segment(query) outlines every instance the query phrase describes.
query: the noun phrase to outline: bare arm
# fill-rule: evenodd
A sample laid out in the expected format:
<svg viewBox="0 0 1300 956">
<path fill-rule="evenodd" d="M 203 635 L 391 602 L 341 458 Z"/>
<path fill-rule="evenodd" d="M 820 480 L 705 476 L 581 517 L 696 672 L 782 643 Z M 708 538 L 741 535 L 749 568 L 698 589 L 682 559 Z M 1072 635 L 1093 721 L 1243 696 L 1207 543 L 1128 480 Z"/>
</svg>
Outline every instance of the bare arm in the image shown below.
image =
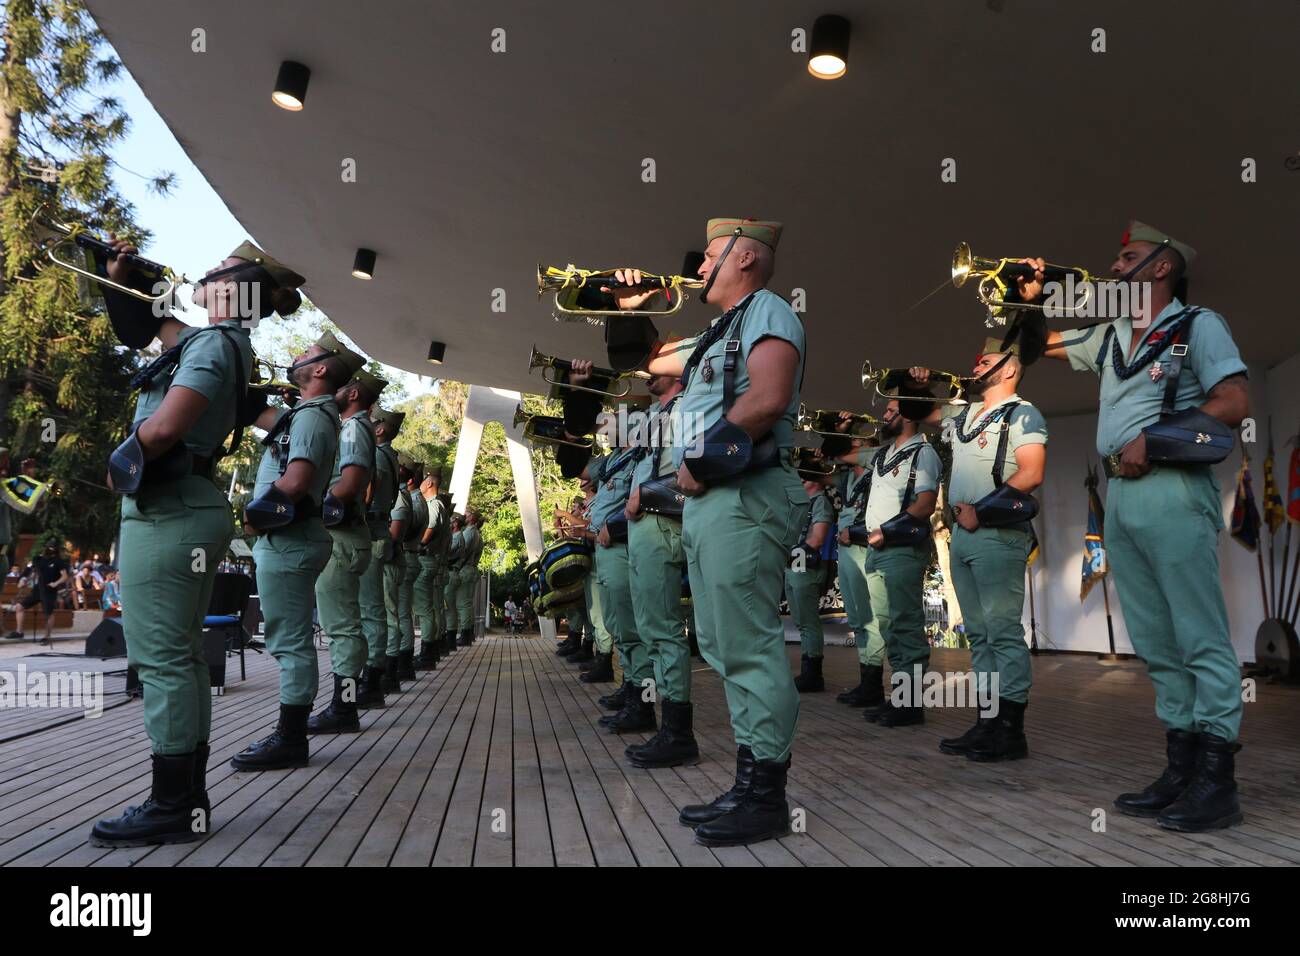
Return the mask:
<svg viewBox="0 0 1300 956">
<path fill-rule="evenodd" d="M 1044 478 L 1046 458 L 1046 444 L 1027 444 L 1019 447 L 1015 451 L 1017 470 L 1005 483 L 1028 494 L 1037 489 L 1041 484 Z"/>
<path fill-rule="evenodd" d="M 805 539 L 805 546 L 810 550 L 816 550 L 821 548 L 825 542 L 829 534 L 830 522 L 818 522 L 813 524 L 808 535 Z"/>
<path fill-rule="evenodd" d="M 136 436 L 143 448 L 146 460 L 154 460 L 170 450 L 195 424 L 209 405 L 209 400 L 198 391 L 179 385 L 169 389 L 159 408 L 142 423 L 137 431 Z"/>
<path fill-rule="evenodd" d="M 753 346 L 746 360 L 750 381 L 749 389 L 738 397 L 726 418 L 743 429 L 755 440 L 767 434 L 780 419 L 790 404 L 799 363 L 799 353 L 791 342 L 776 338 L 766 338 Z"/>
<path fill-rule="evenodd" d="M 1231 428 L 1237 428 L 1249 414 L 1249 394 L 1246 376 L 1241 373 L 1224 379 L 1210 390 L 1208 400 L 1200 409 L 1206 414 L 1217 419 Z"/>
<path fill-rule="evenodd" d="M 345 502 L 360 498 L 368 484 L 369 473 L 368 469 L 360 465 L 347 465 L 342 468 L 340 480 L 329 490 L 340 502 Z"/>
<path fill-rule="evenodd" d="M 933 491 L 919 493 L 907 510 L 909 514 L 922 519 L 928 519 L 934 511 L 937 503 L 937 492 Z"/>
<path fill-rule="evenodd" d="M 290 462 L 284 474 L 274 482 L 275 486 L 294 502 L 298 501 L 307 494 L 316 471 L 316 465 L 307 459 L 297 459 Z"/>
</svg>

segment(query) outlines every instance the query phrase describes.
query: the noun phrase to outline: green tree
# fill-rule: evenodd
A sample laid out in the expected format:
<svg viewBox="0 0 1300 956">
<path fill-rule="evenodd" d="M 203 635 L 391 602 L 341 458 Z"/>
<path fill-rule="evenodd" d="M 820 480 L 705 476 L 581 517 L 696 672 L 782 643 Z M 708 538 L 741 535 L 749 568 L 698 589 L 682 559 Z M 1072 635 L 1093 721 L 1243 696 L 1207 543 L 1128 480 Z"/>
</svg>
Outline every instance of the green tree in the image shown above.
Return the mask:
<svg viewBox="0 0 1300 956">
<path fill-rule="evenodd" d="M 103 550 L 115 535 L 119 503 L 104 485 L 105 464 L 111 449 L 123 439 L 129 420 L 128 383 L 137 359 L 119 350 L 103 310 L 95 307 L 71 272 L 51 266 L 45 258 L 32 217 L 45 204 L 63 221 L 77 222 L 98 233 L 114 233 L 143 245 L 149 236 L 134 223 L 132 207 L 113 186 L 111 148 L 126 132 L 129 121 L 119 101 L 105 92 L 122 68 L 79 0 L 9 0 L 4 5 L 0 58 L 0 421 L 0 442 L 12 448 L 15 457 L 37 457 L 41 476 L 57 480 L 57 490 L 39 516 L 44 529 L 83 547 Z M 171 175 L 152 177 L 153 189 L 164 193 L 172 184 Z"/>
</svg>

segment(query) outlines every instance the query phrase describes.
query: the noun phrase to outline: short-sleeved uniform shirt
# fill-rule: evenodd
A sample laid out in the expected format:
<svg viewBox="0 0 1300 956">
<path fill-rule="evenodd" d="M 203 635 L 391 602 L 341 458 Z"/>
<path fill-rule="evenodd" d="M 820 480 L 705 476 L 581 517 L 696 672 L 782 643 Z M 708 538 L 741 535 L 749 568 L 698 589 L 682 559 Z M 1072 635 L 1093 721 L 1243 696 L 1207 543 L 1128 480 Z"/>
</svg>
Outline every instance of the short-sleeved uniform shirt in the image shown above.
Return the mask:
<svg viewBox="0 0 1300 956">
<path fill-rule="evenodd" d="M 642 458 L 635 464 L 632 482 L 637 487 L 643 483 L 675 473 L 676 469 L 673 464 L 671 424 L 665 427 L 661 418 L 670 421 L 672 409 L 678 403 L 674 398 L 670 403 L 667 412 L 659 401 L 654 401 L 646 411 L 648 420 L 659 420 L 659 425 L 649 427 L 650 436 L 658 442 L 648 448 Z"/>
<path fill-rule="evenodd" d="M 463 530 L 462 535 L 464 546 L 464 558 L 462 566 L 467 568 L 477 569 L 483 547 L 482 537 L 476 526 L 470 525 Z"/>
<path fill-rule="evenodd" d="M 450 541 L 450 526 L 449 517 L 445 504 L 435 494 L 434 498 L 425 498 L 428 520 L 427 528 L 433 528 L 433 533 L 429 540 L 429 553 L 435 557 L 444 557 Z"/>
<path fill-rule="evenodd" d="M 363 409 L 342 421 L 338 441 L 338 450 L 333 471 L 327 484 L 327 490 L 341 480 L 343 468 L 355 466 L 365 469 L 368 477 L 375 464 L 375 443 L 373 431 L 367 411 Z M 363 499 L 357 502 L 357 513 L 364 509 Z"/>
<path fill-rule="evenodd" d="M 993 472 L 1002 431 L 1009 427 L 1010 431 L 1002 474 L 1004 482 L 1019 470 L 1014 451 L 1025 445 L 1048 443 L 1046 420 L 1036 407 L 1014 394 L 990 408 L 979 402 L 959 407 L 945 406 L 943 435 L 952 437 L 952 470 L 947 500 L 952 504 L 973 504 L 992 492 L 996 488 Z M 1019 403 L 1007 423 L 1004 405 Z M 964 408 L 966 418 L 960 419 Z M 952 419 L 952 428 L 946 425 Z"/>
<path fill-rule="evenodd" d="M 292 411 L 284 409 L 277 418 L 276 426 L 283 422 L 285 416 L 292 414 L 288 429 L 287 460 L 284 467 L 296 460 L 310 461 L 315 467 L 307 496 L 319 506 L 330 483 L 331 467 L 335 462 L 338 450 L 338 408 L 332 395 L 323 395 L 299 403 Z M 282 474 L 278 453 L 283 446 L 274 442 L 263 454 L 255 478 L 254 497 L 262 497 Z"/>
<path fill-rule="evenodd" d="M 1102 456 L 1117 453 L 1145 427 L 1158 421 L 1170 365 L 1171 331 L 1187 308 L 1175 298 L 1152 322 L 1136 349 L 1130 350 L 1133 328 L 1130 317 L 1089 328 L 1061 332 L 1067 356 L 1074 370 L 1090 370 L 1100 375 L 1100 402 L 1096 445 Z M 1201 310 L 1192 321 L 1190 336 L 1184 333 L 1183 342 L 1188 346 L 1178 384 L 1174 407 L 1180 411 L 1205 404 L 1210 390 L 1227 377 L 1247 372 L 1224 318 L 1212 310 Z M 1120 367 L 1139 365 L 1126 379 L 1119 376 L 1114 356 L 1114 343 L 1120 345 Z M 1139 364 L 1137 360 L 1145 357 L 1149 349 L 1158 346 L 1156 353 Z"/>
<path fill-rule="evenodd" d="M 404 523 L 404 537 L 405 530 L 409 530 L 413 516 L 412 498 L 409 488 L 404 484 L 398 487 L 396 496 L 389 514 L 389 521 L 399 521 Z"/>
<path fill-rule="evenodd" d="M 834 509 L 826 492 L 819 492 L 810 499 L 809 508 L 809 514 L 805 521 L 803 536 L 805 541 L 816 525 L 820 523 L 830 524 L 835 518 Z"/>
<path fill-rule="evenodd" d="M 916 477 L 912 498 L 925 492 L 938 491 L 942 465 L 938 454 L 919 432 L 899 447 L 890 444 L 876 450 L 868 467 L 872 477 L 864 513 L 863 522 L 868 531 L 873 531 L 900 513 L 910 502 L 904 503 L 903 497 L 914 466 Z"/>
<path fill-rule="evenodd" d="M 372 540 L 385 540 L 389 535 L 389 526 L 390 516 L 395 506 L 398 495 L 396 454 L 387 442 L 376 446 L 375 463 L 374 490 L 371 501 L 369 522 Z"/>
<path fill-rule="evenodd" d="M 450 534 L 448 546 L 447 558 L 449 566 L 454 566 L 458 569 L 461 564 L 465 551 L 465 546 L 464 529 Z"/>
<path fill-rule="evenodd" d="M 411 516 L 407 529 L 405 541 L 406 549 L 412 551 L 417 550 L 424 533 L 428 526 L 429 513 L 427 503 L 417 488 L 408 490 Z"/>
<path fill-rule="evenodd" d="M 803 325 L 789 304 L 777 294 L 762 288 L 737 305 L 744 310 L 730 329 L 708 348 L 699 364 L 694 368 L 673 410 L 674 441 L 673 448 L 673 466 L 678 469 L 689 450 L 700 447 L 704 434 L 723 417 L 725 344 L 731 338 L 739 338 L 740 350 L 734 376 L 734 394 L 737 399 L 749 389 L 748 358 L 754 346 L 764 339 L 777 338 L 788 342 L 797 349 L 800 365 L 790 399 L 783 415 L 773 427 L 772 433 L 779 448 L 788 449 L 794 446 L 793 434 L 800 401 L 805 350 L 805 335 Z M 725 314 L 714 320 L 714 325 L 727 318 Z"/>
<path fill-rule="evenodd" d="M 844 530 L 858 523 L 865 507 L 862 497 L 865 492 L 863 485 L 866 480 L 867 474 L 865 469 L 861 475 L 855 474 L 853 470 L 844 470 L 837 479 L 842 505 L 837 516 L 838 528 Z M 875 449 L 868 449 L 874 454 Z"/>
<path fill-rule="evenodd" d="M 183 346 L 176 369 L 170 378 L 160 375 L 142 391 L 137 402 L 134 423 L 138 424 L 158 410 L 169 386 L 183 386 L 204 396 L 210 403 L 182 439 L 193 454 L 205 457 L 213 456 L 235 428 L 238 390 L 246 386 L 252 358 L 249 330 L 241 325 L 239 320 L 232 319 L 221 322 L 219 326 L 187 327 L 179 333 L 178 340 Z M 236 350 L 241 358 L 236 363 Z M 240 378 L 240 363 L 244 378 Z"/>
<path fill-rule="evenodd" d="M 603 477 L 589 513 L 589 528 L 597 533 L 610 519 L 624 510 L 630 494 L 636 463 L 636 449 L 623 449 L 604 458 L 604 466 L 601 470 Z"/>
</svg>

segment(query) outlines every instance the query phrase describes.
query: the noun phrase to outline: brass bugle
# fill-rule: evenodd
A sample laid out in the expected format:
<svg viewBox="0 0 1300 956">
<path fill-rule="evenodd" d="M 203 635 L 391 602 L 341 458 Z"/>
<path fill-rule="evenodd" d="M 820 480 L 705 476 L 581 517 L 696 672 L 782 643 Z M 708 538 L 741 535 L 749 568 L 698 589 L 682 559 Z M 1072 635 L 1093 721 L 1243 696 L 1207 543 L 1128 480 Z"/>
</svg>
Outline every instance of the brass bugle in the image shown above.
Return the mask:
<svg viewBox="0 0 1300 956">
<path fill-rule="evenodd" d="M 1043 310 L 1045 305 L 1005 301 L 1008 290 L 1014 291 L 1014 283 L 1017 278 L 1033 279 L 1037 270 L 1042 272 L 1044 282 L 1064 282 L 1071 278 L 1076 286 L 1082 285 L 1084 298 L 1071 307 L 1059 306 L 1062 315 L 1071 315 L 1077 309 L 1085 308 L 1096 284 L 1120 282 L 1119 278 L 1094 276 L 1083 268 L 1046 263 L 1041 271 L 1029 264 L 1019 262 L 1011 258 L 993 259 L 975 256 L 967 242 L 958 243 L 953 255 L 951 266 L 951 282 L 959 289 L 972 277 L 978 277 L 977 298 L 988 310 L 990 319 L 1002 320 L 1005 309 L 1022 309 Z"/>
<path fill-rule="evenodd" d="M 796 428 L 824 435 L 845 435 L 851 437 L 867 437 L 879 429 L 884 423 L 879 419 L 868 414 L 852 414 L 847 419 L 841 418 L 842 412 L 838 410 L 811 410 L 801 403 L 798 410 Z M 846 421 L 850 424 L 847 431 L 842 431 L 835 427 Z"/>
<path fill-rule="evenodd" d="M 593 366 L 590 373 L 592 378 L 603 378 L 609 381 L 611 389 L 601 389 L 559 380 L 559 376 L 548 376 L 545 370 L 549 367 L 557 372 L 571 372 L 573 361 L 540 353 L 534 344 L 531 351 L 529 362 L 529 371 L 539 368 L 543 369 L 542 378 L 548 384 L 556 387 L 582 391 L 610 398 L 622 398 L 630 394 L 632 380 L 649 381 L 652 376 L 647 372 L 636 370 L 625 372 L 619 372 L 608 368 Z M 618 386 L 621 390 L 612 390 Z"/>
<path fill-rule="evenodd" d="M 252 391 L 264 392 L 271 396 L 281 395 L 286 392 L 298 397 L 302 396 L 299 388 L 291 383 L 275 381 L 275 372 L 276 366 L 261 357 L 254 355 L 252 374 L 247 388 Z"/>
<path fill-rule="evenodd" d="M 863 389 L 873 389 L 876 396 L 889 400 L 899 399 L 910 401 L 960 405 L 968 403 L 964 397 L 966 384 L 974 380 L 972 376 L 962 376 L 955 373 L 930 369 L 930 380 L 946 384 L 948 392 L 935 396 L 910 397 L 897 395 L 897 385 L 893 393 L 883 390 L 892 377 L 902 377 L 909 370 L 900 368 L 886 368 L 874 369 L 868 359 L 863 365 L 861 375 Z"/>
<path fill-rule="evenodd" d="M 178 287 L 193 283 L 184 276 L 163 265 L 135 254 L 117 253 L 109 242 L 85 231 L 79 227 L 56 219 L 47 205 L 41 205 L 32 217 L 32 222 L 58 237 L 53 241 L 46 244 L 45 252 L 51 262 L 101 285 L 149 303 L 171 301 Z M 74 246 L 107 259 L 117 256 L 123 257 L 139 275 L 152 284 L 166 283 L 161 292 L 154 294 L 135 289 L 100 275 L 56 254 L 66 246 Z"/>
<path fill-rule="evenodd" d="M 512 422 L 515 427 L 524 426 L 524 437 L 531 442 L 538 444 L 554 445 L 561 444 L 584 449 L 593 449 L 594 438 L 588 437 L 574 439 L 567 435 L 562 418 L 552 416 L 530 415 L 523 410 L 522 406 L 518 406 Z"/>
<path fill-rule="evenodd" d="M 635 286 L 629 286 L 616 280 L 615 274 L 619 269 L 588 270 L 571 265 L 563 268 L 537 265 L 538 295 L 554 292 L 556 309 L 560 314 L 573 317 L 627 315 L 653 316 L 671 314 L 679 310 L 686 299 L 683 288 L 702 288 L 706 280 L 676 275 L 664 275 L 642 272 L 640 282 Z M 585 289 L 599 290 L 602 286 L 676 291 L 667 310 L 621 310 L 617 308 L 591 308 L 577 307 L 578 294 Z M 633 271 L 625 267 L 621 271 Z"/>
<path fill-rule="evenodd" d="M 818 455 L 817 449 L 805 447 L 798 447 L 793 450 L 792 457 L 792 465 L 801 476 L 814 480 L 829 478 L 833 476 L 838 472 L 850 469 L 852 465 Z"/>
</svg>

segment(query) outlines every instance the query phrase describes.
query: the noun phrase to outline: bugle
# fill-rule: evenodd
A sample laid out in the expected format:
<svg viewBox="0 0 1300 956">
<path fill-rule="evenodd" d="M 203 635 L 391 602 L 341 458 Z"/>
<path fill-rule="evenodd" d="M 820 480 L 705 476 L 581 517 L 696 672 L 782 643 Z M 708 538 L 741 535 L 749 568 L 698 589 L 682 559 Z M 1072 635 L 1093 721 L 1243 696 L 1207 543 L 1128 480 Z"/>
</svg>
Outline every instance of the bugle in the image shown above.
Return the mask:
<svg viewBox="0 0 1300 956">
<path fill-rule="evenodd" d="M 611 389 L 601 389 L 559 380 L 559 376 L 548 376 L 546 369 L 567 373 L 572 371 L 572 361 L 540 353 L 534 344 L 531 351 L 529 362 L 529 372 L 541 367 L 543 380 L 551 386 L 587 392 L 609 398 L 623 398 L 630 393 L 632 381 L 647 381 L 652 377 L 646 372 L 637 370 L 622 372 L 603 367 L 593 366 L 590 373 L 592 379 L 602 378 L 609 381 Z M 611 390 L 620 386 L 621 390 Z"/>
<path fill-rule="evenodd" d="M 615 274 L 619 269 L 587 270 L 572 265 L 562 268 L 537 266 L 538 295 L 554 292 L 556 310 L 560 315 L 575 318 L 594 316 L 644 316 L 651 317 L 675 313 L 680 309 L 686 297 L 682 290 L 686 288 L 702 288 L 705 283 L 703 279 L 674 275 L 661 275 L 642 272 L 640 282 L 635 286 L 629 286 L 616 280 Z M 643 310 L 620 310 L 615 305 L 604 303 L 599 306 L 584 306 L 578 300 L 584 291 L 599 293 L 602 287 L 650 290 L 664 290 L 668 293 L 669 307 L 661 311 Z"/>
<path fill-rule="evenodd" d="M 170 302 L 181 285 L 193 284 L 189 279 L 165 266 L 138 255 L 117 253 L 109 242 L 87 232 L 80 226 L 63 222 L 55 218 L 48 206 L 42 205 L 33 216 L 32 223 L 49 233 L 49 239 L 42 244 L 50 261 L 89 280 L 140 300 L 151 303 Z M 133 288 L 100 275 L 57 254 L 63 247 L 76 247 L 106 260 L 116 255 L 124 257 L 138 275 L 154 288 L 163 283 L 162 291 L 152 293 Z"/>
<path fill-rule="evenodd" d="M 868 359 L 862 366 L 861 377 L 863 389 L 874 389 L 874 394 L 884 399 L 959 405 L 968 404 L 964 397 L 966 384 L 974 380 L 972 376 L 962 376 L 951 372 L 930 370 L 930 380 L 948 385 L 947 391 L 937 396 L 902 396 L 898 393 L 901 386 L 906 384 L 912 379 L 907 368 L 874 368 Z"/>
<path fill-rule="evenodd" d="M 868 414 L 852 414 L 846 419 L 840 417 L 843 413 L 837 410 L 811 410 L 801 403 L 799 407 L 796 428 L 824 435 L 844 435 L 850 437 L 868 437 L 876 432 L 884 423 L 879 419 Z M 841 430 L 836 426 L 849 422 L 847 430 Z"/>
<path fill-rule="evenodd" d="M 295 398 L 301 398 L 300 389 L 291 383 L 275 381 L 275 372 L 278 366 L 254 354 L 252 371 L 248 385 L 250 391 L 264 392 L 271 396 L 283 395 L 287 393 Z"/>
<path fill-rule="evenodd" d="M 514 427 L 523 426 L 524 437 L 532 443 L 550 445 L 564 445 L 589 450 L 593 448 L 594 441 L 593 437 L 573 438 L 566 433 L 563 418 L 526 413 L 520 405 L 516 410 L 513 420 Z"/>
<path fill-rule="evenodd" d="M 1037 270 L 1035 266 L 1008 258 L 992 259 L 975 256 L 967 242 L 959 242 L 954 252 L 951 265 L 951 282 L 959 289 L 972 277 L 978 277 L 977 298 L 988 310 L 988 325 L 1006 324 L 1005 310 L 1044 310 L 1044 305 L 1020 302 L 1015 284 L 1017 278 L 1033 279 Z M 1093 294 L 1095 284 L 1120 282 L 1119 278 L 1094 276 L 1084 269 L 1048 263 L 1041 270 L 1044 282 L 1071 282 L 1083 288 L 1083 299 L 1072 306 L 1059 306 L 1062 317 L 1072 315 L 1076 309 L 1083 309 Z"/>
</svg>

